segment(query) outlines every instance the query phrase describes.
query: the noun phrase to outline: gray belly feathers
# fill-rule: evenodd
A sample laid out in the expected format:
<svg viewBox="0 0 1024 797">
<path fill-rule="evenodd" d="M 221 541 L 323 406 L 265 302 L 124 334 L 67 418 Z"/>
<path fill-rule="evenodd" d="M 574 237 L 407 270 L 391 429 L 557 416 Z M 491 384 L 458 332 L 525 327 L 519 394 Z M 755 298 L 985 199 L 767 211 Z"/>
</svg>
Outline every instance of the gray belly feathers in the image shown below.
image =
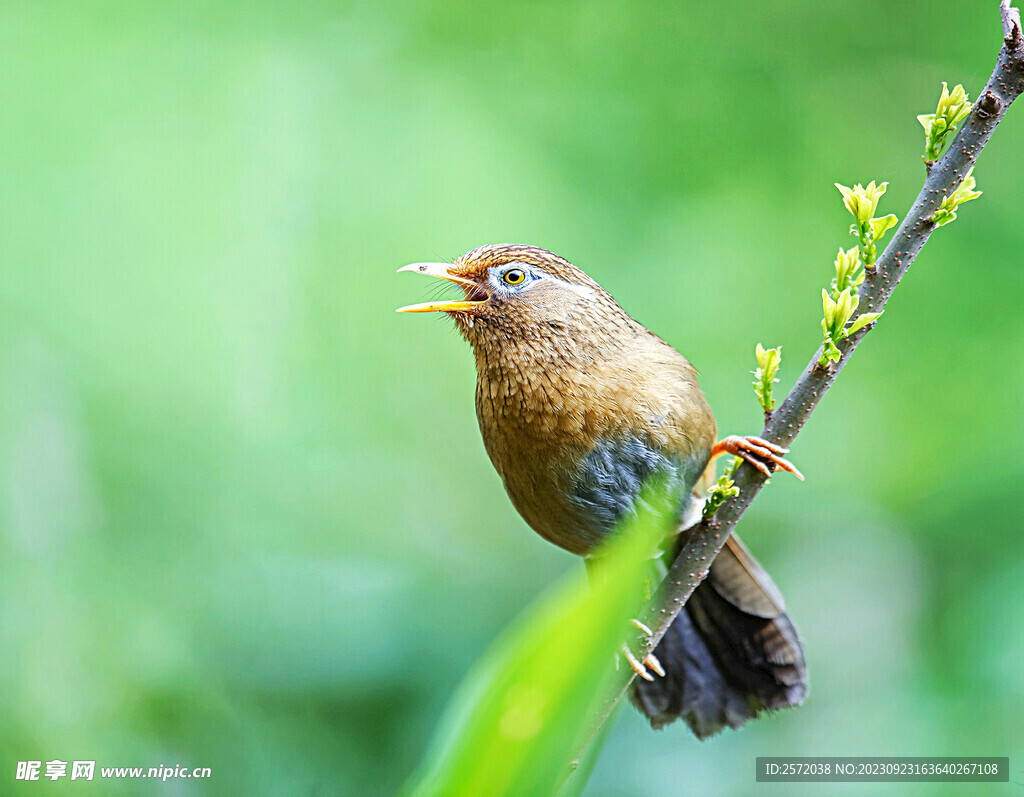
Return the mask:
<svg viewBox="0 0 1024 797">
<path fill-rule="evenodd" d="M 656 474 L 666 479 L 669 489 L 679 494 L 678 520 L 681 520 L 690 502 L 692 490 L 704 467 L 704 463 L 698 462 L 693 458 L 683 461 L 649 445 L 634 435 L 623 438 L 601 440 L 582 460 L 572 483 L 569 499 L 576 510 L 582 515 L 591 531 L 603 534 L 609 531 L 628 513 L 633 511 L 635 502 L 645 482 Z"/>
</svg>

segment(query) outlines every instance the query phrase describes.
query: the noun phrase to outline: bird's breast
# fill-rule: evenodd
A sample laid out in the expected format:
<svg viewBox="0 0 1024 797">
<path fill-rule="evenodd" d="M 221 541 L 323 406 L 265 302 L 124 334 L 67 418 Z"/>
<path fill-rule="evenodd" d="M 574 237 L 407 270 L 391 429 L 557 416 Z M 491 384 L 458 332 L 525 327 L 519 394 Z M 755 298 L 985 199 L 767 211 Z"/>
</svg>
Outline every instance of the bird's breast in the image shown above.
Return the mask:
<svg viewBox="0 0 1024 797">
<path fill-rule="evenodd" d="M 715 432 L 713 418 L 687 363 L 665 344 L 673 356 L 604 359 L 581 352 L 569 361 L 540 361 L 535 357 L 478 357 L 477 413 L 485 447 L 515 507 L 534 530 L 553 543 L 580 555 L 587 552 L 632 508 L 643 483 L 656 473 L 664 475 L 680 494 L 680 513 L 685 509 L 689 494 L 707 464 Z"/>
</svg>

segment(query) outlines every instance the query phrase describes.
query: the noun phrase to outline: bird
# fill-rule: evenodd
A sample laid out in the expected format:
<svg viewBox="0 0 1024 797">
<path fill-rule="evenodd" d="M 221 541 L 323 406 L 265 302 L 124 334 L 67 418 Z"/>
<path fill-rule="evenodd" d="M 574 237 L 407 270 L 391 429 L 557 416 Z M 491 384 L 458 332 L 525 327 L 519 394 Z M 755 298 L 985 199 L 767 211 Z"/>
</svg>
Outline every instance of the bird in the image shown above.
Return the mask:
<svg viewBox="0 0 1024 797">
<path fill-rule="evenodd" d="M 715 480 L 714 458 L 727 452 L 747 461 L 769 477 L 778 468 L 804 478 L 783 455 L 788 451 L 758 437 L 731 435 L 718 440 L 715 418 L 699 385 L 697 371 L 678 351 L 630 316 L 595 280 L 565 259 L 545 249 L 525 244 L 488 244 L 471 250 L 451 262 L 417 262 L 399 268 L 457 284 L 462 298 L 429 302 L 397 308 L 402 313 L 440 312 L 450 317 L 473 351 L 477 373 L 475 406 L 484 446 L 516 510 L 533 530 L 555 545 L 587 559 L 625 516 L 634 511 L 643 484 L 656 475 L 667 483 L 677 508 L 678 529 L 684 530 L 699 520 L 707 489 Z M 647 662 L 630 661 L 639 674 L 631 686 L 631 700 L 656 729 L 681 719 L 703 740 L 727 727 L 738 728 L 764 712 L 800 705 L 809 691 L 803 645 L 774 581 L 735 535 L 731 535 Z"/>
</svg>

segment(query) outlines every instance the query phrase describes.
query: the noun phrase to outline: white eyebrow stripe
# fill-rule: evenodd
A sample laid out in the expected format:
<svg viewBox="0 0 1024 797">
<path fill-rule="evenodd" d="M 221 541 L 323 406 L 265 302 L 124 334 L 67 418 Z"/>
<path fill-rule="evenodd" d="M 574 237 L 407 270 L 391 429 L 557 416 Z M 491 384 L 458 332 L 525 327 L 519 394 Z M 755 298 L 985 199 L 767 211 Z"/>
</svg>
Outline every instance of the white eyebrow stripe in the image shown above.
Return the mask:
<svg viewBox="0 0 1024 797">
<path fill-rule="evenodd" d="M 595 291 L 589 286 L 571 283 L 549 275 L 546 278 L 558 283 L 564 287 L 580 296 L 589 300 L 593 300 L 596 296 Z"/>
<path fill-rule="evenodd" d="M 594 300 L 597 295 L 594 289 L 588 286 L 565 281 L 548 273 L 541 267 L 537 267 L 525 262 L 512 261 L 495 268 L 504 271 L 510 267 L 517 267 L 537 276 L 536 280 L 522 287 L 522 291 L 529 290 L 535 282 L 550 281 L 557 283 L 567 289 L 588 300 Z M 497 270 L 488 278 L 497 280 Z"/>
</svg>

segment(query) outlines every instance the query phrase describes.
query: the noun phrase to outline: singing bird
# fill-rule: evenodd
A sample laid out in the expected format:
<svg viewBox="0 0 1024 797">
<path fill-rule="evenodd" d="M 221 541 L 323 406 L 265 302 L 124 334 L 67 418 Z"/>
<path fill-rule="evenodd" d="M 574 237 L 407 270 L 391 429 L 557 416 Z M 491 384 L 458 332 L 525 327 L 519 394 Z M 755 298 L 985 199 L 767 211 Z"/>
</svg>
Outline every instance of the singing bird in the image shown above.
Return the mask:
<svg viewBox="0 0 1024 797">
<path fill-rule="evenodd" d="M 757 437 L 728 436 L 716 442 L 716 422 L 698 383 L 696 369 L 676 350 L 632 318 L 589 275 L 553 253 L 530 245 L 479 246 L 450 263 L 414 263 L 400 268 L 456 283 L 465 294 L 460 300 L 431 302 L 399 308 L 399 313 L 442 312 L 451 317 L 474 351 L 477 372 L 476 411 L 485 448 L 515 508 L 536 532 L 558 546 L 584 557 L 632 510 L 644 482 L 658 473 L 677 495 L 680 530 L 699 519 L 707 486 L 714 481 L 713 458 L 727 452 L 743 458 L 768 475 L 777 468 L 800 474 L 782 455 L 787 451 Z M 737 728 L 761 712 L 801 704 L 808 690 L 803 648 L 775 583 L 733 534 L 649 660 L 650 670 L 632 661 L 642 678 L 634 679 L 631 698 L 656 729 L 681 717 L 700 739 L 727 727 Z"/>
</svg>

